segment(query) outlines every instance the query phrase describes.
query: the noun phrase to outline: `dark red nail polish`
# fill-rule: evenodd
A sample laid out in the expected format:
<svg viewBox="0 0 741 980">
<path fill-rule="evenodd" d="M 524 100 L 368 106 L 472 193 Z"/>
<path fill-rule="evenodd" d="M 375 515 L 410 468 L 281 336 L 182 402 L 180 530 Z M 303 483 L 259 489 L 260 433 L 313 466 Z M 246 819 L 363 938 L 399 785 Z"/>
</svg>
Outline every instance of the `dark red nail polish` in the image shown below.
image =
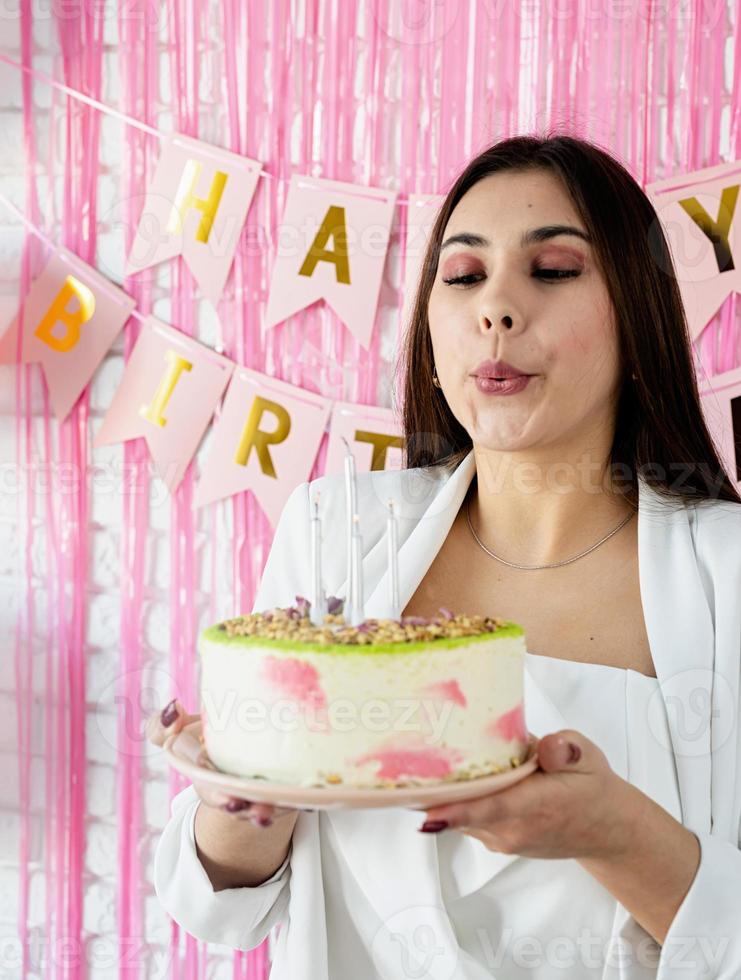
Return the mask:
<svg viewBox="0 0 741 980">
<path fill-rule="evenodd" d="M 242 799 L 238 799 L 231 799 L 224 804 L 222 808 L 231 813 L 235 813 L 247 809 L 252 805 L 250 801 Z"/>
<path fill-rule="evenodd" d="M 574 763 L 578 762 L 581 757 L 581 750 L 579 746 L 575 743 L 569 742 L 568 744 L 570 753 L 568 761 L 570 763 Z"/>
<path fill-rule="evenodd" d="M 436 820 L 434 821 L 427 821 L 418 829 L 422 832 L 436 833 L 445 829 L 449 826 L 448 821 Z"/>
<path fill-rule="evenodd" d="M 162 725 L 166 728 L 173 724 L 178 719 L 178 713 L 176 699 L 173 699 L 163 710 L 161 713 L 161 719 Z"/>
<path fill-rule="evenodd" d="M 272 818 L 267 816 L 255 816 L 251 818 L 253 823 L 261 827 L 266 827 L 272 825 Z"/>
</svg>

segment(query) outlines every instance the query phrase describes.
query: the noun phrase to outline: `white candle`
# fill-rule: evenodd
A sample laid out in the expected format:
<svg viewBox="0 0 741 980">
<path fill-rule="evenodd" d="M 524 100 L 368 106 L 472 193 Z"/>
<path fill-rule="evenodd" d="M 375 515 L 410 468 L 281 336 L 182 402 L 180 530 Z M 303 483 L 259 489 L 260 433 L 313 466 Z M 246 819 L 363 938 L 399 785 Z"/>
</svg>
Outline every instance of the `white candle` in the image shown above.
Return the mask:
<svg viewBox="0 0 741 980">
<path fill-rule="evenodd" d="M 313 578 L 312 579 L 312 597 L 310 611 L 310 620 L 313 625 L 322 625 L 324 620 L 325 606 L 322 578 L 321 533 L 321 522 L 319 516 L 319 494 L 317 494 L 314 501 L 314 511 L 311 521 L 311 541 Z"/>
<path fill-rule="evenodd" d="M 348 622 L 351 618 L 354 586 L 353 549 L 352 541 L 353 533 L 353 517 L 357 509 L 357 489 L 355 459 L 346 440 L 343 436 L 346 450 L 344 465 L 347 521 L 346 532 L 346 564 L 348 580 L 347 587 L 347 592 L 344 611 L 344 617 Z"/>
<path fill-rule="evenodd" d="M 351 594 L 351 625 L 358 626 L 364 621 L 364 606 L 362 564 L 362 539 L 359 529 L 359 515 L 354 514 L 351 546 L 352 554 L 352 582 L 353 590 Z"/>
<path fill-rule="evenodd" d="M 387 559 L 388 568 L 389 600 L 392 618 L 397 619 L 401 616 L 399 593 L 398 548 L 398 538 L 397 523 L 394 510 L 393 500 L 388 500 L 387 533 L 387 546 L 388 550 Z"/>
</svg>

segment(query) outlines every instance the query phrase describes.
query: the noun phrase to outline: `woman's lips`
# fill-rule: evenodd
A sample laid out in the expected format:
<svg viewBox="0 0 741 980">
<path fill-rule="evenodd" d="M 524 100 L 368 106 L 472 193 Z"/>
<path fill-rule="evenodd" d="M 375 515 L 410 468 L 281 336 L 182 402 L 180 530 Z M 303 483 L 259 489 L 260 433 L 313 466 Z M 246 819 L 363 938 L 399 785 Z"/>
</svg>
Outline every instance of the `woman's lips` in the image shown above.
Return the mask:
<svg viewBox="0 0 741 980">
<path fill-rule="evenodd" d="M 486 394 L 493 394 L 502 395 L 515 394 L 524 391 L 533 376 L 527 375 L 521 375 L 513 378 L 509 378 L 499 381 L 494 378 L 483 376 L 474 376 L 474 381 L 478 390 Z"/>
</svg>

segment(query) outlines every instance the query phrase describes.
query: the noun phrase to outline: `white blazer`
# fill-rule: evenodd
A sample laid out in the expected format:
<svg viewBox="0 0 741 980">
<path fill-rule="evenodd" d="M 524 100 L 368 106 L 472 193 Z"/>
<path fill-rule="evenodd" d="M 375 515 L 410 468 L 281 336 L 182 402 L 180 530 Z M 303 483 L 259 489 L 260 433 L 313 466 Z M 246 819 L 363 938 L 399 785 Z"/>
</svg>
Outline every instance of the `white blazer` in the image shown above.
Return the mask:
<svg viewBox="0 0 741 980">
<path fill-rule="evenodd" d="M 649 643 L 666 708 L 684 822 L 700 839 L 701 859 L 697 874 L 668 931 L 654 977 L 658 980 L 737 979 L 741 976 L 741 731 L 738 723 L 741 683 L 741 506 L 720 500 L 698 505 L 667 502 L 639 476 L 638 546 L 640 590 Z M 254 948 L 280 923 L 282 976 L 297 980 L 324 980 L 328 978 L 318 820 L 328 818 L 352 871 L 382 923 L 409 907 L 425 908 L 436 939 L 458 946 L 440 897 L 434 842 L 416 831 L 421 814 L 405 809 L 300 812 L 288 858 L 272 878 L 258 887 L 213 891 L 194 852 L 193 825 L 197 798 L 191 786 L 173 802 L 173 814 L 159 842 L 155 859 L 155 889 L 173 919 L 198 938 L 244 949 Z M 445 466 L 358 474 L 358 509 L 361 519 L 366 616 L 390 616 L 386 562 L 386 502 L 393 496 L 399 520 L 399 580 L 401 609 L 407 604 L 445 540 L 476 472 L 473 451 L 452 471 Z M 347 595 L 344 479 L 330 475 L 298 486 L 285 503 L 252 611 L 292 604 L 297 594 L 311 597 L 310 500 L 321 490 L 324 580 L 328 595 Z M 473 851 L 467 893 L 477 890 L 513 856 L 490 852 L 477 838 L 461 835 Z M 392 883 L 379 873 L 363 843 L 379 834 L 396 874 Z M 633 941 L 647 934 L 621 905 L 612 939 Z M 626 963 L 613 975 L 624 980 L 646 978 L 645 968 Z M 454 980 L 491 977 L 463 959 Z"/>
</svg>

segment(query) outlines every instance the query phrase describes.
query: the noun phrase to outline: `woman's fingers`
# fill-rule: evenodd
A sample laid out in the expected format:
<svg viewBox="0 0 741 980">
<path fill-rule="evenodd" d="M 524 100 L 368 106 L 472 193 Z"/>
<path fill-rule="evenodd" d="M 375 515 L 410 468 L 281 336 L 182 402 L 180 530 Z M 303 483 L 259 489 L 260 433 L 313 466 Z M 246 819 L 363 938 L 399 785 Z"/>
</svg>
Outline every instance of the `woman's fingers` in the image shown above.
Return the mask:
<svg viewBox="0 0 741 980">
<path fill-rule="evenodd" d="M 269 804 L 258 802 L 254 802 L 251 806 L 249 811 L 250 817 L 255 824 L 262 825 L 266 825 L 271 822 L 276 814 L 276 807 Z"/>
<path fill-rule="evenodd" d="M 256 801 L 250 801 L 239 798 L 231 797 L 220 806 L 224 811 L 235 815 L 241 818 L 247 818 L 258 825 L 267 826 L 274 819 L 283 815 L 296 812 L 295 808 L 283 807 Z"/>
<path fill-rule="evenodd" d="M 173 699 L 161 712 L 155 712 L 148 718 L 145 731 L 147 738 L 157 746 L 163 746 L 166 739 L 172 735 L 179 732 L 184 727 L 200 717 L 196 714 L 188 714 L 177 699 Z"/>
<path fill-rule="evenodd" d="M 277 806 L 230 796 L 204 782 L 194 780 L 193 785 L 202 801 L 209 806 L 215 807 L 240 819 L 249 819 L 257 826 L 268 826 L 275 817 L 296 812 L 294 808 Z M 162 711 L 151 714 L 147 721 L 145 730 L 148 740 L 161 747 L 169 737 L 179 732 L 187 725 L 199 719 L 199 714 L 188 714 L 177 699 L 173 699 Z M 200 749 L 193 761 L 206 768 L 216 769 L 204 750 Z M 193 752 L 198 748 L 194 744 Z"/>
<path fill-rule="evenodd" d="M 248 800 L 238 797 L 231 796 L 200 781 L 193 781 L 194 788 L 204 803 L 233 816 L 237 819 L 249 819 L 257 826 L 268 826 L 272 820 L 285 814 L 296 812 L 294 808 L 283 807 L 261 802 Z"/>
<path fill-rule="evenodd" d="M 230 799 L 229 795 L 215 788 L 209 784 L 201 781 L 194 780 L 193 785 L 198 795 L 204 804 L 216 808 L 222 808 Z"/>
<path fill-rule="evenodd" d="M 289 808 L 278 807 L 270 804 L 242 799 L 238 797 L 230 796 L 203 783 L 194 783 L 196 790 L 205 804 L 215 807 L 237 819 L 248 819 L 257 826 L 269 826 L 275 817 L 296 811 Z"/>
<path fill-rule="evenodd" d="M 268 826 L 272 821 L 275 815 L 275 809 L 272 805 L 258 802 L 254 802 L 242 799 L 231 797 L 221 807 L 222 810 L 235 816 L 240 819 L 248 819 L 257 826 Z"/>
</svg>

